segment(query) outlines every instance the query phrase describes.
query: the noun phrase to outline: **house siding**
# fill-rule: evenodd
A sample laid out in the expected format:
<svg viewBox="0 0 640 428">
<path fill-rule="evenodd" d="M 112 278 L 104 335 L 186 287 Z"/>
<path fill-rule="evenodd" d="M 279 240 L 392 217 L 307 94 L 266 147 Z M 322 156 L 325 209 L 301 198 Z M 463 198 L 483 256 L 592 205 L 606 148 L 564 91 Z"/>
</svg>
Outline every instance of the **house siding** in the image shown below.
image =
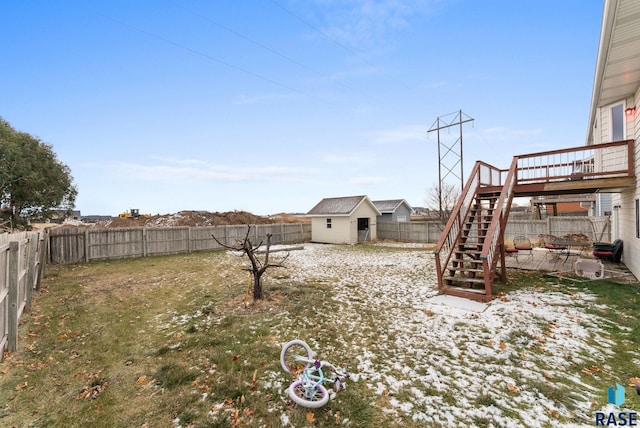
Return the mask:
<svg viewBox="0 0 640 428">
<path fill-rule="evenodd" d="M 369 240 L 377 240 L 377 212 L 367 203 L 362 203 L 354 210 L 350 218 L 351 219 L 350 232 L 350 237 L 351 243 L 358 243 L 358 229 L 357 231 L 358 223 L 357 218 L 369 218 Z"/>
<path fill-rule="evenodd" d="M 637 181 L 635 188 L 631 189 L 626 189 L 621 193 L 612 195 L 612 239 L 622 239 L 624 244 L 623 257 L 623 261 L 629 270 L 638 278 L 640 278 L 640 239 L 636 238 L 636 223 L 635 200 L 640 198 L 640 181 Z M 626 138 L 635 139 L 634 148 L 634 168 L 636 180 L 640 180 L 640 108 L 633 98 L 626 98 L 627 106 L 636 106 L 636 113 L 627 118 L 626 127 Z M 635 100 L 640 100 L 640 87 L 635 94 Z M 607 114 L 608 106 L 607 110 L 601 109 L 600 116 Z"/>
<path fill-rule="evenodd" d="M 350 235 L 350 217 L 346 216 L 329 216 L 325 217 L 312 217 L 312 242 L 330 243 L 339 244 L 347 244 L 351 243 L 348 238 Z M 330 218 L 332 226 L 329 230 L 326 226 L 328 218 Z"/>
</svg>

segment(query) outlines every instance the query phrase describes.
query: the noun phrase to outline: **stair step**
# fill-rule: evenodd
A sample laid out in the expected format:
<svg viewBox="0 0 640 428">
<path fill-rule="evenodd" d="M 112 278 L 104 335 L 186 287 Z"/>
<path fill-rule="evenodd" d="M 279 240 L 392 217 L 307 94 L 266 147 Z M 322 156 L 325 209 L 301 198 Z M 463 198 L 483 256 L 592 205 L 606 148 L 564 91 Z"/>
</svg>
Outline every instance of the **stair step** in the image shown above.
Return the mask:
<svg viewBox="0 0 640 428">
<path fill-rule="evenodd" d="M 485 290 L 483 289 L 465 288 L 457 287 L 447 286 L 442 290 L 444 291 L 453 290 L 470 293 L 483 295 L 486 294 Z"/>
<path fill-rule="evenodd" d="M 455 274 L 455 272 L 464 273 L 464 272 L 473 273 L 483 273 L 484 270 L 481 268 L 476 268 L 452 267 L 448 269 L 452 275 L 453 277 Z"/>
<path fill-rule="evenodd" d="M 451 277 L 447 277 L 445 278 L 446 280 L 460 283 L 460 282 L 465 283 L 469 283 L 484 284 L 484 278 L 482 277 L 478 278 L 478 277 L 471 278 L 473 277 L 459 276 L 455 276 Z"/>
</svg>

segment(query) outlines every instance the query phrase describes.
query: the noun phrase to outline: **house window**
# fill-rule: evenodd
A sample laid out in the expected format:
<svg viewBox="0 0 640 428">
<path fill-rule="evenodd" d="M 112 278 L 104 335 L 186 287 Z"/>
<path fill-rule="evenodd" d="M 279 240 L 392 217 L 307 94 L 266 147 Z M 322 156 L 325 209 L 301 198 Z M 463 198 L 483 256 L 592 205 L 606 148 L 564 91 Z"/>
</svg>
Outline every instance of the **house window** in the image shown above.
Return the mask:
<svg viewBox="0 0 640 428">
<path fill-rule="evenodd" d="M 635 234 L 636 238 L 640 238 L 640 200 L 636 198 L 635 203 Z"/>
<path fill-rule="evenodd" d="M 326 221 L 326 227 L 327 229 L 331 229 L 332 225 L 332 220 L 331 218 L 327 218 Z"/>
<path fill-rule="evenodd" d="M 618 104 L 614 105 L 610 108 L 610 133 L 611 141 L 619 141 L 624 140 L 624 106 L 623 102 Z"/>
</svg>

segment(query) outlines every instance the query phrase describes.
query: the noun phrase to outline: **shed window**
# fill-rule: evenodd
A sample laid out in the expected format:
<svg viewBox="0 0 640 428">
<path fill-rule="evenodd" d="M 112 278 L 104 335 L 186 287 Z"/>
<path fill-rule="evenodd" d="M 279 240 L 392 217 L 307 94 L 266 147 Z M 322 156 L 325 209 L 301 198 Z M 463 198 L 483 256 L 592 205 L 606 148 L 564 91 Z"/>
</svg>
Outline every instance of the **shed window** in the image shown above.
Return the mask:
<svg viewBox="0 0 640 428">
<path fill-rule="evenodd" d="M 331 229 L 332 225 L 332 220 L 331 218 L 327 218 L 326 221 L 326 227 L 327 229 Z"/>
</svg>

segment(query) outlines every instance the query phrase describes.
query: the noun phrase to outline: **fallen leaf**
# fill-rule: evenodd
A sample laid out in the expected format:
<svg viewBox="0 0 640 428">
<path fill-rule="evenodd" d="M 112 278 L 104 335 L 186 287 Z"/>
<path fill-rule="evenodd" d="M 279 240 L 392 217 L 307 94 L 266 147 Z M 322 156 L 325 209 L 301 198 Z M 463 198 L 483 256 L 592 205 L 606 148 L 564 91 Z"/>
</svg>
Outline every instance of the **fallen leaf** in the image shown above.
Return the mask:
<svg viewBox="0 0 640 428">
<path fill-rule="evenodd" d="M 140 385 L 144 383 L 146 380 L 146 375 L 143 375 L 139 377 L 136 382 L 136 385 Z"/>
<path fill-rule="evenodd" d="M 0 374 L 1 374 L 5 375 L 4 374 L 8 373 L 9 369 L 9 366 L 8 365 L 6 366 L 1 369 L 0 370 Z"/>
<path fill-rule="evenodd" d="M 382 395 L 384 396 L 388 395 L 388 391 L 385 389 L 382 390 Z"/>
<path fill-rule="evenodd" d="M 508 388 L 511 392 L 516 393 L 520 392 L 519 391 L 519 388 L 513 384 L 508 384 Z"/>
<path fill-rule="evenodd" d="M 306 419 L 308 423 L 314 423 L 315 421 L 315 416 L 313 412 L 307 412 L 306 415 Z"/>
<path fill-rule="evenodd" d="M 543 375 L 548 379 L 552 379 L 554 377 L 553 374 L 552 374 L 548 372 L 543 372 Z"/>
<path fill-rule="evenodd" d="M 631 377 L 629 381 L 629 386 L 631 387 L 635 387 L 637 382 L 638 384 L 640 381 L 640 377 Z"/>
<path fill-rule="evenodd" d="M 487 344 L 489 345 L 487 346 L 492 346 L 493 345 L 493 341 L 492 340 L 488 340 Z"/>
<path fill-rule="evenodd" d="M 255 413 L 255 409 L 249 408 L 245 408 L 243 412 L 245 416 L 250 416 L 254 414 Z"/>
<path fill-rule="evenodd" d="M 254 390 L 256 389 L 257 381 L 257 375 L 258 369 L 254 370 L 252 381 L 250 383 L 250 388 Z"/>
<path fill-rule="evenodd" d="M 500 348 L 504 350 L 505 348 L 506 350 L 507 346 L 505 342 L 501 341 L 500 340 L 500 345 L 499 343 Z"/>
<path fill-rule="evenodd" d="M 336 425 L 340 425 L 341 422 L 340 417 L 340 413 L 338 410 L 335 415 L 335 423 Z"/>
</svg>

